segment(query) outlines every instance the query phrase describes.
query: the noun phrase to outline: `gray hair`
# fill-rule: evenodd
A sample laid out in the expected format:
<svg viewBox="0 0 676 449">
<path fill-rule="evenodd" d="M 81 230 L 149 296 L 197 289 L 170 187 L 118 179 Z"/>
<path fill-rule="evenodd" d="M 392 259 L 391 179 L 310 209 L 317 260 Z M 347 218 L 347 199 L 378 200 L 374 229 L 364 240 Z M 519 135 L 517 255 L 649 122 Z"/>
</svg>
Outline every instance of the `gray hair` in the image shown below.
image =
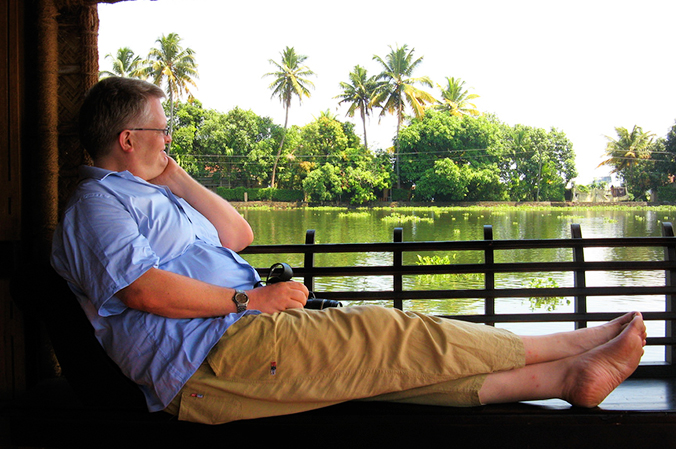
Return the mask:
<svg viewBox="0 0 676 449">
<path fill-rule="evenodd" d="M 100 81 L 87 92 L 79 116 L 79 134 L 81 143 L 95 161 L 109 153 L 112 144 L 123 130 L 137 122 L 149 117 L 149 100 L 156 98 L 162 99 L 166 94 L 156 85 L 137 79 L 117 77 L 109 77 Z"/>
</svg>

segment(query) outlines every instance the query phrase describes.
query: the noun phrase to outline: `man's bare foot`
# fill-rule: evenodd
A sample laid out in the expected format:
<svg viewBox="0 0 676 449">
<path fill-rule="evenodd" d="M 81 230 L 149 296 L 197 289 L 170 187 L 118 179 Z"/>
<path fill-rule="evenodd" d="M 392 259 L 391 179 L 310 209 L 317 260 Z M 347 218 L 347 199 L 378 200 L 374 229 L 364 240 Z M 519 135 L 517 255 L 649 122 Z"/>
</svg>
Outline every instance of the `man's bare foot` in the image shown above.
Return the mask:
<svg viewBox="0 0 676 449">
<path fill-rule="evenodd" d="M 606 343 L 618 336 L 627 325 L 632 321 L 635 316 L 640 316 L 640 312 L 629 312 L 613 320 L 603 324 L 579 330 L 581 334 L 586 341 L 584 345 L 587 351 Z"/>
<path fill-rule="evenodd" d="M 640 313 L 635 313 L 629 324 L 621 320 L 617 322 L 623 329 L 619 335 L 607 343 L 571 359 L 571 363 L 563 393 L 562 398 L 574 405 L 584 407 L 594 407 L 601 403 L 616 387 L 632 374 L 639 364 L 645 342 L 646 334 L 645 324 Z"/>
<path fill-rule="evenodd" d="M 522 336 L 526 353 L 526 365 L 562 359 L 581 354 L 591 350 L 608 342 L 617 337 L 636 315 L 641 315 L 637 312 L 630 312 L 604 324 L 572 331 L 562 332 L 537 336 Z"/>
</svg>

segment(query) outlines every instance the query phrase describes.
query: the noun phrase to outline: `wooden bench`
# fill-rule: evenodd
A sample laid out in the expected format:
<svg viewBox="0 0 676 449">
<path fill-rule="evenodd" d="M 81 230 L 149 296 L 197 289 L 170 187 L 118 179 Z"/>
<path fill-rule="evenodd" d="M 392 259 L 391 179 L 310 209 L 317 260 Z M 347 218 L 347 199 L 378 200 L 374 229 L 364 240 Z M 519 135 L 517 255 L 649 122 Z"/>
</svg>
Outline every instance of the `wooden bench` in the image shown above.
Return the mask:
<svg viewBox="0 0 676 449">
<path fill-rule="evenodd" d="M 674 337 L 672 333 L 675 287 L 672 283 L 676 269 L 676 240 L 670 223 L 663 224 L 663 237 L 582 239 L 580 226 L 571 226 L 571 238 L 546 240 L 493 240 L 491 226 L 485 227 L 483 241 L 403 242 L 401 229 L 395 229 L 393 243 L 314 244 L 314 231 L 307 231 L 305 244 L 251 246 L 242 254 L 303 254 L 304 262 L 293 271 L 313 290 L 316 278 L 351 276 L 391 276 L 392 289 L 366 292 L 333 291 L 321 293 L 326 299 L 373 301 L 392 301 L 392 306 L 403 308 L 406 302 L 433 299 L 475 298 L 483 301 L 485 313 L 452 317 L 481 323 L 572 322 L 579 328 L 589 322 L 609 320 L 623 311 L 587 312 L 588 299 L 597 296 L 624 296 L 658 295 L 665 298 L 664 311 L 644 311 L 646 320 L 664 323 L 664 336 L 651 336 L 647 345 L 665 347 L 665 361 L 644 364 L 597 408 L 589 410 L 572 407 L 562 401 L 553 400 L 463 409 L 384 403 L 352 402 L 301 414 L 211 426 L 180 422 L 162 412 L 151 414 L 144 411 L 139 391 L 120 374 L 95 341 L 88 323 L 65 283 L 48 267 L 35 268 L 14 280 L 14 296 L 25 311 L 43 317 L 65 377 L 42 381 L 8 409 L 12 444 L 24 447 L 73 447 L 166 446 L 241 443 L 281 444 L 288 439 L 295 444 L 342 446 L 349 444 L 431 444 L 440 438 L 456 444 L 475 444 L 508 447 L 604 447 L 608 445 L 642 447 L 676 440 L 676 379 L 673 361 Z M 404 288 L 406 275 L 480 273 L 483 277 L 483 288 L 456 290 L 412 290 Z M 573 312 L 527 313 L 496 313 L 496 298 L 527 298 L 535 296 L 573 298 Z M 596 271 L 650 271 L 665 279 L 659 286 L 587 286 L 587 274 Z M 500 286 L 495 274 L 508 273 L 571 272 L 574 276 L 573 285 L 541 288 Z M 315 266 L 315 255 L 348 252 L 390 253 L 392 262 L 381 267 Z M 659 260 L 585 261 L 584 248 L 622 248 L 661 247 L 665 256 Z M 480 251 L 484 257 L 480 263 L 436 265 L 403 264 L 405 253 Z M 541 262 L 500 262 L 500 251 L 523 250 L 538 251 L 544 248 L 562 248 L 571 255 L 564 260 Z M 263 277 L 268 269 L 259 269 Z"/>
</svg>

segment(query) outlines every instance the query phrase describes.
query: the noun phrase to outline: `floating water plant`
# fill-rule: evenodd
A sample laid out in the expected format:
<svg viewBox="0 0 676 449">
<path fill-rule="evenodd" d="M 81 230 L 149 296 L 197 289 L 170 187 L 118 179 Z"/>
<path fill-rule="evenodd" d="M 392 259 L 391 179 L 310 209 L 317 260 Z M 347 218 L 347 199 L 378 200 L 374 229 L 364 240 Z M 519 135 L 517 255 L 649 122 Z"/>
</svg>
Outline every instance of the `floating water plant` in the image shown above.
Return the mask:
<svg viewBox="0 0 676 449">
<path fill-rule="evenodd" d="M 397 213 L 394 213 L 390 215 L 383 217 L 382 221 L 390 223 L 398 223 L 417 222 L 421 222 L 432 223 L 435 221 L 431 218 L 427 217 L 421 217 L 414 215 L 405 215 Z"/>
<path fill-rule="evenodd" d="M 339 213 L 339 217 L 342 218 L 367 218 L 371 216 L 370 212 L 362 211 L 360 212 L 343 212 Z"/>
</svg>

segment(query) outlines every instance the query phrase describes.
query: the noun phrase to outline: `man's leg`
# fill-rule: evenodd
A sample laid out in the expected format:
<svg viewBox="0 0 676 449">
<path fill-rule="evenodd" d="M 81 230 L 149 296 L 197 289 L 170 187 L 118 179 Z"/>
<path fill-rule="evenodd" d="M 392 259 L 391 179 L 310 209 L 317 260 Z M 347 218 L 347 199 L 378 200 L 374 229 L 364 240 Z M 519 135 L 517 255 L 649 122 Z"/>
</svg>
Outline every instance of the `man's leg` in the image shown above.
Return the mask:
<svg viewBox="0 0 676 449">
<path fill-rule="evenodd" d="M 320 311 L 291 310 L 276 314 L 245 317 L 226 332 L 198 372 L 190 379 L 169 410 L 178 411 L 179 419 L 212 423 L 298 412 L 351 400 L 371 397 L 390 392 L 409 390 L 499 370 L 507 370 L 525 366 L 524 344 L 519 337 L 508 331 L 487 326 L 371 306 L 362 306 Z M 449 401 L 453 405 L 478 405 L 478 381 Z M 454 388 L 449 388 L 447 398 L 453 395 Z"/>
<path fill-rule="evenodd" d="M 436 405 L 465 406 L 555 398 L 564 399 L 576 405 L 585 406 L 596 406 L 635 369 L 642 354 L 646 336 L 645 326 L 639 313 L 628 313 L 618 318 L 598 326 L 566 332 L 537 336 L 521 336 L 526 354 L 526 367 L 472 376 L 417 388 L 405 391 L 394 392 L 367 399 L 371 400 Z"/>
<path fill-rule="evenodd" d="M 619 335 L 606 343 L 579 354 L 543 362 L 530 364 L 522 368 L 490 374 L 486 378 L 479 392 L 479 397 L 482 404 L 502 403 L 530 400 L 557 398 L 563 399 L 574 405 L 585 407 L 595 407 L 635 370 L 643 353 L 646 336 L 646 328 L 640 314 L 632 314 L 630 323 L 626 323 L 627 315 L 611 323 L 623 329 Z M 570 334 L 575 337 L 586 334 L 581 332 Z M 540 345 L 542 341 L 536 341 L 536 346 Z"/>
<path fill-rule="evenodd" d="M 537 336 L 522 336 L 526 354 L 526 365 L 556 360 L 583 353 L 606 343 L 616 337 L 632 320 L 636 314 L 631 312 L 607 323 L 600 325 L 568 332 L 562 332 Z"/>
<path fill-rule="evenodd" d="M 636 350 L 626 349 L 627 336 L 639 335 L 639 353 L 645 338 L 645 329 L 639 314 L 629 326 L 632 315 L 627 315 L 602 326 L 540 337 L 518 337 L 509 332 L 486 326 L 403 313 L 387 309 L 363 307 L 317 314 L 318 319 L 303 311 L 256 317 L 228 331 L 211 356 L 209 364 L 188 382 L 176 404 L 180 403 L 180 418 L 205 422 L 218 422 L 302 411 L 352 399 L 366 398 L 460 406 L 556 397 L 588 404 L 590 399 L 576 399 L 569 378 L 584 379 L 582 365 L 599 366 L 608 371 L 613 364 L 621 364 L 625 357 L 633 360 L 621 370 L 616 370 L 612 376 L 588 375 L 587 390 L 597 384 L 603 384 L 602 391 L 611 391 L 640 358 Z M 211 404 L 209 412 L 203 409 L 207 403 Z"/>
</svg>

